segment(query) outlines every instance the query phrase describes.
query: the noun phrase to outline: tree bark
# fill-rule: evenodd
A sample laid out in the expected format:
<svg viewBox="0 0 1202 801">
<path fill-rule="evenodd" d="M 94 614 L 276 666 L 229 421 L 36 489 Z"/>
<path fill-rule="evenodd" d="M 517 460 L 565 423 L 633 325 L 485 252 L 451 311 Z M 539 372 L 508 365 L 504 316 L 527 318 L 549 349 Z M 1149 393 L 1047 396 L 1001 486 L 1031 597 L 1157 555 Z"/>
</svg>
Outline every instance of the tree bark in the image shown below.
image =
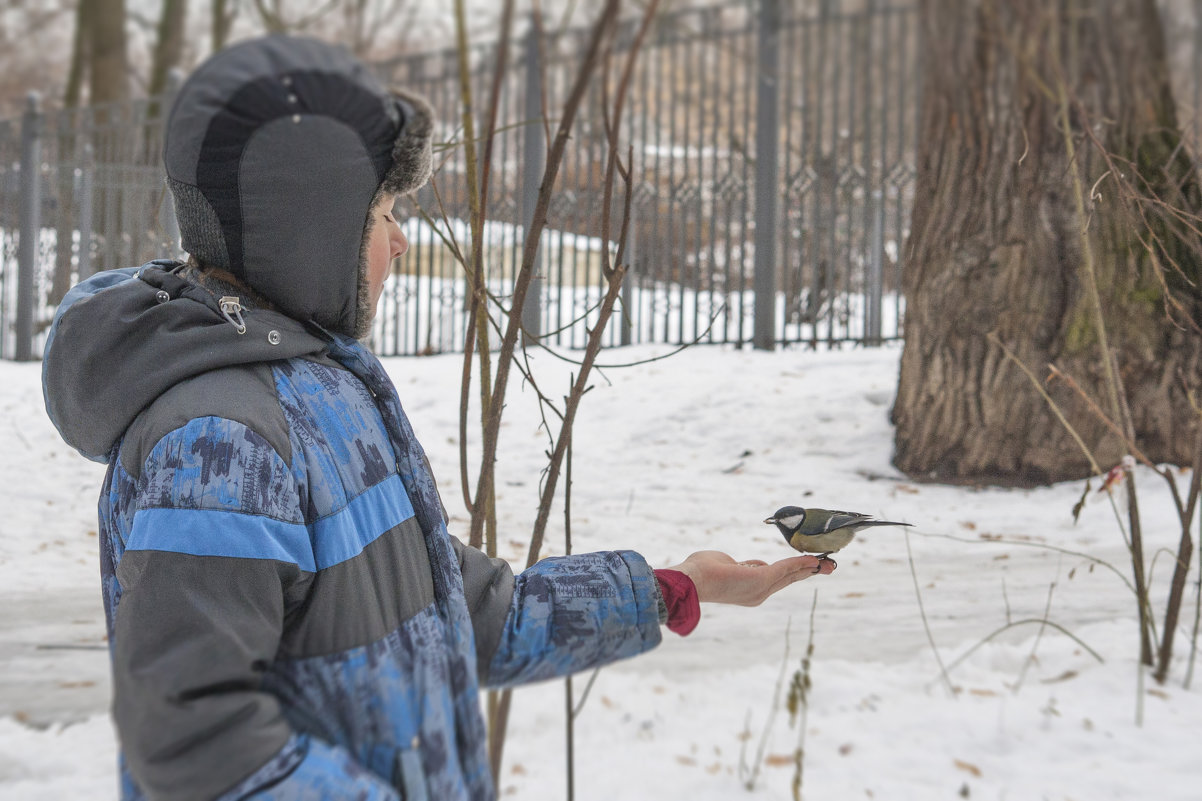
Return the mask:
<svg viewBox="0 0 1202 801">
<path fill-rule="evenodd" d="M 87 15 L 91 5 L 85 0 L 80 0 L 75 10 L 75 30 L 73 36 L 72 52 L 64 94 L 64 107 L 75 108 L 80 105 L 89 61 L 90 33 Z"/>
<path fill-rule="evenodd" d="M 127 51 L 127 39 L 125 30 L 126 14 L 125 0 L 79 0 L 90 5 L 86 15 L 90 31 L 89 53 L 90 57 L 90 103 L 97 104 L 123 100 L 129 98 L 129 73 Z"/>
<path fill-rule="evenodd" d="M 162 9 L 157 34 L 148 92 L 151 97 L 156 97 L 166 89 L 169 71 L 180 64 L 184 40 L 184 28 L 187 12 L 187 0 L 162 0 Z"/>
<path fill-rule="evenodd" d="M 65 169 L 60 166 L 55 187 L 56 193 L 56 258 L 49 299 L 50 304 L 57 305 L 69 291 L 72 280 L 72 241 L 75 224 L 74 169 Z M 80 107 L 89 62 L 90 30 L 88 19 L 89 3 L 81 1 L 77 5 L 74 16 L 75 27 L 69 68 L 63 98 L 64 109 L 71 110 Z M 57 145 L 60 163 L 76 165 L 79 154 L 79 144 L 73 123 L 74 115 L 65 115 L 60 118 Z M 88 247 L 89 243 L 81 241 L 80 248 Z"/>
<path fill-rule="evenodd" d="M 1195 216 L 1200 206 L 1196 175 L 1181 140 L 1169 84 L 1163 37 L 1154 0 L 1069 1 L 1051 4 L 1036 0 L 921 0 L 926 59 L 916 194 L 903 283 L 907 304 L 899 386 L 893 414 L 896 431 L 895 465 L 910 475 L 957 483 L 1041 484 L 1088 475 L 1090 463 L 1027 377 L 987 337 L 992 332 L 1040 376 L 1052 362 L 1076 379 L 1121 426 L 1121 417 L 1111 399 L 1086 267 L 1094 266 L 1107 335 L 1130 406 L 1134 433 L 1143 450 L 1155 461 L 1188 464 L 1196 419 L 1185 391 L 1200 367 L 1198 237 L 1164 211 L 1164 202 Z M 1105 469 L 1127 452 L 1122 442 L 1066 386 L 1054 382 L 1046 387 Z M 1076 206 L 1073 170 L 1079 170 L 1085 194 L 1096 184 L 1102 198 L 1088 206 L 1088 234 Z M 1066 145 L 1062 116 L 1066 108 L 1076 159 Z M 1171 302 L 1181 303 L 1170 320 Z"/>
</svg>

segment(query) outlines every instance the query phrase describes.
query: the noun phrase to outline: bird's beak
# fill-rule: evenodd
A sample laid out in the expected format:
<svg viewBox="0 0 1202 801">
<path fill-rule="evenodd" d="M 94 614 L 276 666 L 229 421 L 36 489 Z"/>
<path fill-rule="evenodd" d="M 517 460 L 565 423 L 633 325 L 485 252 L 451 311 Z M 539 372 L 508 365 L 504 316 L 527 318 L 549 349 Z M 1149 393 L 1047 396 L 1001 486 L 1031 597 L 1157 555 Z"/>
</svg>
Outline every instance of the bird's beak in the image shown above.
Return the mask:
<svg viewBox="0 0 1202 801">
<path fill-rule="evenodd" d="M 764 520 L 763 523 L 766 524 L 774 524 L 778 521 L 774 518 L 769 518 Z"/>
</svg>

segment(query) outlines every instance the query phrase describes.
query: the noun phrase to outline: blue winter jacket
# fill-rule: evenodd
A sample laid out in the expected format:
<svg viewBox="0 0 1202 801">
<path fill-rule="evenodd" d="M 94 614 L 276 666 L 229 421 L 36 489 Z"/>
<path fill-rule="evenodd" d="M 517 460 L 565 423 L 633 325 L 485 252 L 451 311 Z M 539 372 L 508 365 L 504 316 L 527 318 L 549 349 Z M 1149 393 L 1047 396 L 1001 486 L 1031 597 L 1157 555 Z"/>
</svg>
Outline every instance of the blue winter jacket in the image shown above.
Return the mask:
<svg viewBox="0 0 1202 801">
<path fill-rule="evenodd" d="M 122 750 L 122 799 L 485 799 L 493 797 L 478 689 L 552 678 L 640 653 L 658 644 L 661 601 L 652 571 L 638 554 L 615 551 L 544 560 L 521 574 L 448 536 L 433 477 L 389 379 L 377 359 L 353 339 L 327 333 L 268 310 L 245 309 L 245 334 L 221 312 L 217 297 L 170 262 L 153 262 L 138 269 L 103 273 L 75 288 L 60 307 L 47 347 L 43 380 L 49 414 L 67 441 L 87 456 L 110 465 L 99 503 L 101 570 L 113 668 L 113 712 Z"/>
</svg>

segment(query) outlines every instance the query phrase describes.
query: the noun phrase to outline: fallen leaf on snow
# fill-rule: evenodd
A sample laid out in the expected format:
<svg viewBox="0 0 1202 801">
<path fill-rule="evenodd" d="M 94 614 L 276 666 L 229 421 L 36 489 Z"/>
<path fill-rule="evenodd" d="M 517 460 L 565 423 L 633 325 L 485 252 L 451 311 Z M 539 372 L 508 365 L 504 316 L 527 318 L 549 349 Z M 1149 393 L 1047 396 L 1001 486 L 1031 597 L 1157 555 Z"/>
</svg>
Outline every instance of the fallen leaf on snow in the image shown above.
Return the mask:
<svg viewBox="0 0 1202 801">
<path fill-rule="evenodd" d="M 795 759 L 793 755 L 789 754 L 770 754 L 764 758 L 765 765 L 772 767 L 783 767 L 795 765 Z"/>
<path fill-rule="evenodd" d="M 981 770 L 973 764 L 957 759 L 954 762 L 955 767 L 972 775 L 978 778 L 982 776 Z"/>
</svg>

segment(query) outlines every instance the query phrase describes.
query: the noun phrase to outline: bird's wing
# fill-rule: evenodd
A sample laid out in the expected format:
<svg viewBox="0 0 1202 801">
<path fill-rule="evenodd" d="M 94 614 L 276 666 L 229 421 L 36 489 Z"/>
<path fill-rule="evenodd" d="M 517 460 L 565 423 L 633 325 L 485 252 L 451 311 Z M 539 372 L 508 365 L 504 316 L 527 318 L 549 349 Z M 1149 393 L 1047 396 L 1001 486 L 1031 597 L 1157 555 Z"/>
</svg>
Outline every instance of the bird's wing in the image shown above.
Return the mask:
<svg viewBox="0 0 1202 801">
<path fill-rule="evenodd" d="M 833 511 L 824 529 L 827 532 L 833 531 L 840 528 L 863 523 L 870 520 L 870 516 L 865 514 L 839 511 Z"/>
</svg>

